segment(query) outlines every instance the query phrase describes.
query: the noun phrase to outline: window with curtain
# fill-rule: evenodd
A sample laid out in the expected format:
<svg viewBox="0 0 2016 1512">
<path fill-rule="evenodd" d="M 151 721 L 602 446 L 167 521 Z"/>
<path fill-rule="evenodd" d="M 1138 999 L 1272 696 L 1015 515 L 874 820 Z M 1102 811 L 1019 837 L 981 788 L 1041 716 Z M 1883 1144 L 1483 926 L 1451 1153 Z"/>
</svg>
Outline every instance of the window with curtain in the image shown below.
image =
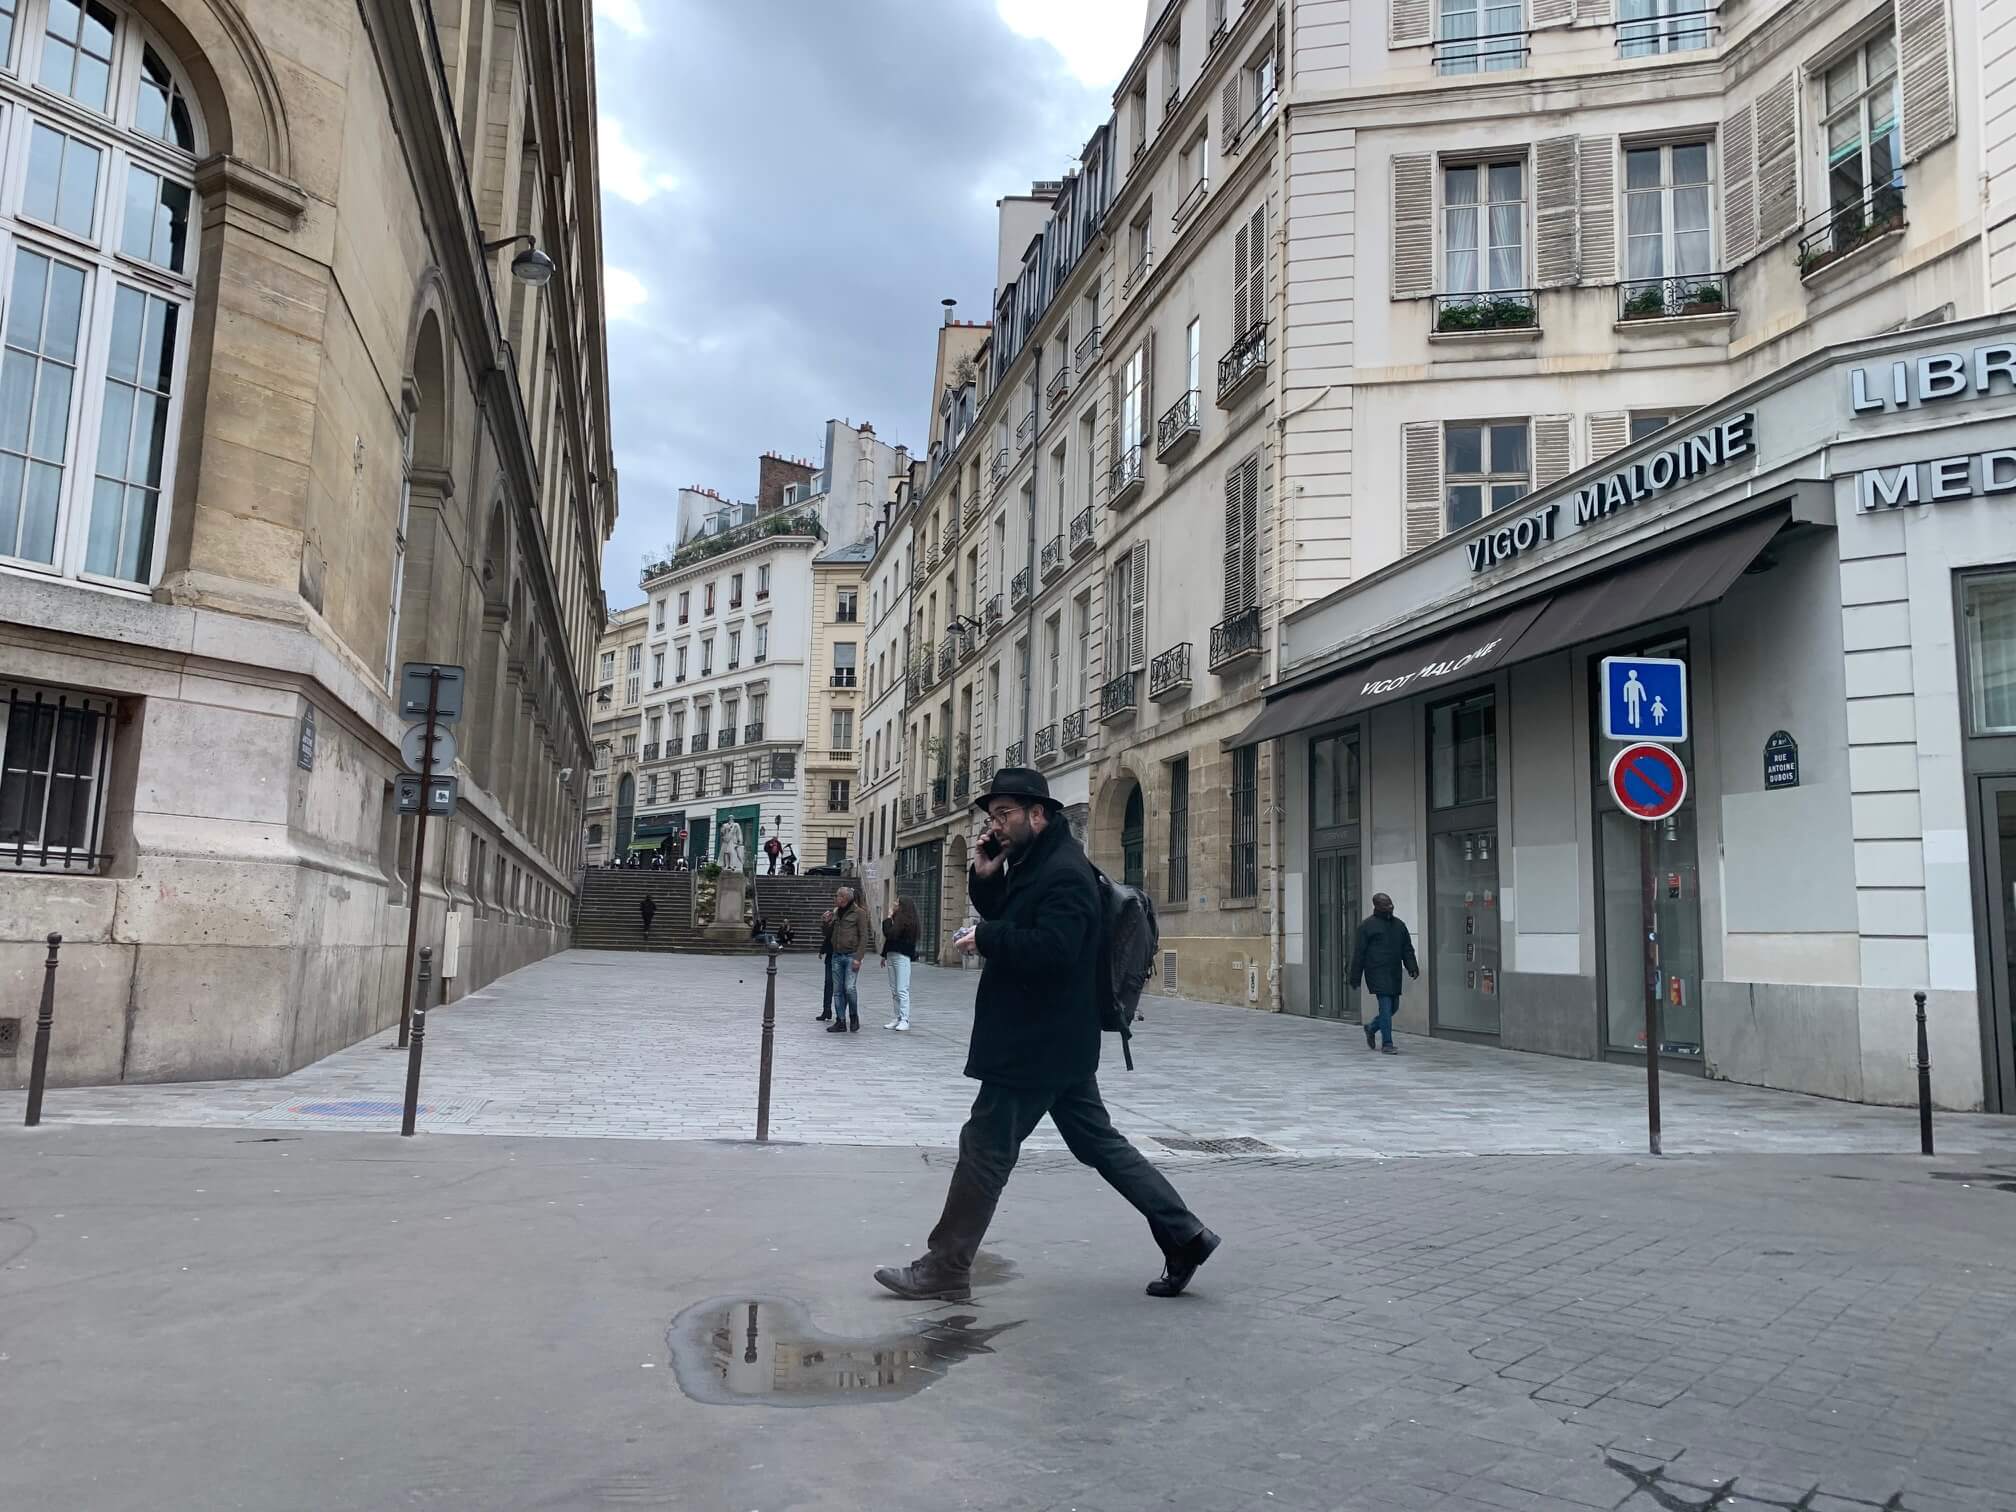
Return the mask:
<svg viewBox="0 0 2016 1512">
<path fill-rule="evenodd" d="M 1522 0 L 1440 0 L 1436 55 L 1438 71 L 1444 74 L 1467 74 L 1520 68 L 1526 56 Z"/>
<path fill-rule="evenodd" d="M 1620 56 L 1630 58 L 1708 47 L 1714 18 L 1707 0 L 1618 0 L 1618 48 Z"/>
<path fill-rule="evenodd" d="M 1830 206 L 1837 211 L 1869 201 L 1896 182 L 1901 158 L 1896 36 L 1887 31 L 1864 44 L 1825 72 L 1823 85 L 1824 129 Z"/>
<path fill-rule="evenodd" d="M 1525 207 L 1523 161 L 1447 166 L 1443 170 L 1444 293 L 1469 293 L 1519 289 L 1525 286 L 1524 241 Z"/>
<path fill-rule="evenodd" d="M 1626 280 L 1647 280 L 1709 274 L 1713 269 L 1709 146 L 1705 141 L 1630 148 L 1625 153 Z"/>
</svg>

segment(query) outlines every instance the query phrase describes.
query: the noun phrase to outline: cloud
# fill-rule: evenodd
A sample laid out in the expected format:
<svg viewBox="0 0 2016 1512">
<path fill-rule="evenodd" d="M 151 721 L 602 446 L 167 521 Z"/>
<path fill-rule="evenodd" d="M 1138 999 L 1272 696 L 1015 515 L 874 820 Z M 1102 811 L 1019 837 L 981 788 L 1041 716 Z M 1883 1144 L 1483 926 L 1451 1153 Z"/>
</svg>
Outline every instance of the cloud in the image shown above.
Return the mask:
<svg viewBox="0 0 2016 1512">
<path fill-rule="evenodd" d="M 1070 32 L 1061 7 L 1009 23 L 990 0 L 638 0 L 649 31 L 632 36 L 603 0 L 597 14 L 626 34 L 597 49 L 612 417 L 620 480 L 620 513 L 603 574 L 612 607 L 637 602 L 639 564 L 672 535 L 677 488 L 700 483 L 739 498 L 753 497 L 757 456 L 766 449 L 815 455 L 827 419 L 872 420 L 882 438 L 922 449 L 940 297 L 956 297 L 963 318 L 985 319 L 995 293 L 997 198 L 1064 171 L 1110 112 L 1114 75 L 1088 83 L 1080 71 L 1095 65 L 1057 42 Z M 1143 0 L 1077 0 L 1071 14 L 1104 35 L 1119 12 L 1137 40 Z"/>
<path fill-rule="evenodd" d="M 641 7 L 641 0 L 598 0 L 595 9 L 597 22 L 606 21 L 632 39 L 642 38 L 650 34 Z"/>
<path fill-rule="evenodd" d="M 1057 50 L 1075 78 L 1088 87 L 1111 91 L 1140 47 L 1144 20 L 1143 7 L 1132 0 L 1016 0 L 996 0 L 999 17 L 1016 35 L 1045 41 Z"/>
</svg>

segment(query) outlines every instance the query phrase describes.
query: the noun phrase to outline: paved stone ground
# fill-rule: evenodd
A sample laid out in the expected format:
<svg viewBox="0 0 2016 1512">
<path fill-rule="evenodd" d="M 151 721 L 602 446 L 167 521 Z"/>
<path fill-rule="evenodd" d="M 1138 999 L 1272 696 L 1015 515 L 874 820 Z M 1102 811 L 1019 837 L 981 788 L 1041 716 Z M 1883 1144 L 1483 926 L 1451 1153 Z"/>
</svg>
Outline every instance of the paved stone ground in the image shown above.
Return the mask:
<svg viewBox="0 0 2016 1512">
<path fill-rule="evenodd" d="M 1251 1138 L 1295 1156 L 1638 1152 L 1644 1148 L 1643 1074 L 1628 1066 L 1556 1059 L 1403 1035 L 1401 1057 L 1369 1055 L 1355 1027 L 1155 997 L 1136 1045 L 1138 1070 L 1125 1072 L 1110 1037 L 1102 1083 L 1118 1124 L 1135 1139 Z M 573 951 L 524 969 L 429 1017 L 422 1126 L 442 1132 L 659 1139 L 746 1138 L 752 1133 L 763 976 L 762 959 Z M 960 1075 L 977 974 L 922 966 L 914 972 L 914 1033 L 886 1033 L 887 983 L 872 961 L 863 973 L 864 1030 L 842 1038 L 811 1022 L 819 997 L 816 960 L 786 956 L 780 966 L 772 1134 L 779 1141 L 844 1145 L 951 1146 L 973 1091 Z M 406 1064 L 384 1035 L 277 1081 L 54 1090 L 44 1116 L 53 1122 L 301 1129 L 396 1127 Z M 1668 1152 L 1915 1152 L 1916 1114 L 1670 1075 L 1662 1083 Z M 1940 1115 L 1942 1151 L 2016 1153 L 2016 1119 Z M 0 1123 L 18 1122 L 23 1094 L 0 1094 Z M 1046 1124 L 1032 1147 L 1062 1148 Z M 1403 1007 L 1403 1024 L 1423 1011 L 1417 998 Z"/>
<path fill-rule="evenodd" d="M 2016 1160 L 1854 1156 L 1294 1158 L 1192 1162 L 1176 1178 L 1227 1243 L 1180 1303 L 1144 1298 L 1150 1248 L 1136 1216 L 1066 1158 L 1033 1154 L 1013 1180 L 989 1245 L 1009 1265 L 973 1306 L 927 1314 L 876 1292 L 868 1268 L 913 1253 L 943 1194 L 941 1151 L 511 1137 L 449 1139 L 265 1129 L 138 1129 L 0 1128 L 0 1507 L 101 1512 L 441 1509 L 988 1509 L 992 1512 L 1581 1509 L 2016 1510 Z M 717 1376 L 739 1368 L 747 1298 L 773 1319 L 802 1307 L 818 1340 L 763 1339 L 755 1383 L 827 1375 L 828 1396 L 706 1406 L 682 1392 L 666 1342 L 675 1319 L 725 1315 Z M 920 1326 L 956 1335 L 958 1315 L 991 1333 L 987 1353 L 912 1375 L 900 1350 L 838 1378 L 846 1340 L 887 1342 Z"/>
</svg>

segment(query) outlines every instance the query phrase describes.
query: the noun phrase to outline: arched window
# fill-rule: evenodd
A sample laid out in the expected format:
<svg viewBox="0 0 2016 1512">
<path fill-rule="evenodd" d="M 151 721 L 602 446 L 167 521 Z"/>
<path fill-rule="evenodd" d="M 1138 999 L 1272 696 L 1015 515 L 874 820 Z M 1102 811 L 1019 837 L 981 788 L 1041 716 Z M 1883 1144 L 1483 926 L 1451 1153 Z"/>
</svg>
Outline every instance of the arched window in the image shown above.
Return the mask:
<svg viewBox="0 0 2016 1512">
<path fill-rule="evenodd" d="M 198 244 L 194 168 L 206 147 L 186 81 L 159 41 L 131 14 L 103 0 L 0 0 L 0 160 L 14 166 L 0 183 L 0 554 L 0 565 L 124 586 L 148 586 L 159 574 L 181 406 Z"/>
</svg>

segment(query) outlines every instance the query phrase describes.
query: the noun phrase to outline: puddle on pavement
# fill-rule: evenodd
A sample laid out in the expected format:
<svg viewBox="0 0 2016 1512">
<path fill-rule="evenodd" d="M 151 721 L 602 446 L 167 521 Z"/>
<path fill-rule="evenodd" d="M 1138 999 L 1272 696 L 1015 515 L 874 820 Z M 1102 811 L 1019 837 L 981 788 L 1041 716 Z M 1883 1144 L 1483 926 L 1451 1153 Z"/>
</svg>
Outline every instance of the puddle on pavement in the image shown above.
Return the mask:
<svg viewBox="0 0 2016 1512">
<path fill-rule="evenodd" d="M 873 1337 L 842 1337 L 817 1329 L 803 1305 L 779 1297 L 710 1300 L 681 1312 L 666 1333 L 674 1374 L 686 1396 L 705 1404 L 804 1407 L 887 1402 L 913 1396 L 944 1377 L 951 1368 L 974 1356 L 994 1353 L 993 1339 L 1020 1325 L 1019 1320 L 984 1326 L 971 1314 L 916 1318 Z"/>
</svg>

